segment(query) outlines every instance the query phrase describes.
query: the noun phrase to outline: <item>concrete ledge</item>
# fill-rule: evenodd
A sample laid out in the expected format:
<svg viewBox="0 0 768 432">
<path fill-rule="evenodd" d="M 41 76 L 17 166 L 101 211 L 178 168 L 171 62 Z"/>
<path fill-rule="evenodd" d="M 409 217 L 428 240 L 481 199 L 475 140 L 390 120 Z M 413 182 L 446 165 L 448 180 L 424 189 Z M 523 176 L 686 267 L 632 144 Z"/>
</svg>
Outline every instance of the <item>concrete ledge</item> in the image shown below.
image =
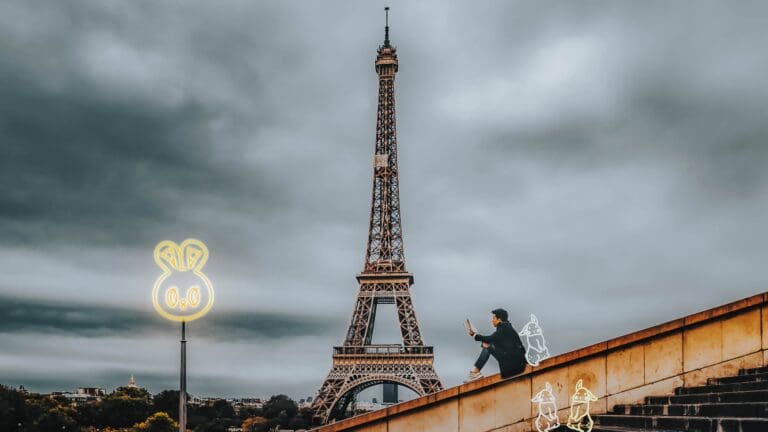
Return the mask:
<svg viewBox="0 0 768 432">
<path fill-rule="evenodd" d="M 610 411 L 615 404 L 631 403 L 655 392 L 669 393 L 677 386 L 694 384 L 744 366 L 767 366 L 768 359 L 768 293 L 763 293 L 553 357 L 542 362 L 538 368 L 527 367 L 523 374 L 503 381 L 498 374 L 412 400 L 315 429 L 319 432 L 344 431 L 392 431 L 396 430 L 456 432 L 505 430 L 524 431 L 531 430 L 530 420 L 537 414 L 537 408 L 529 399 L 547 379 L 552 383 L 560 411 L 566 411 L 576 379 L 584 379 L 584 385 L 592 389 L 599 401 L 594 403 L 594 413 Z M 496 407 L 497 393 L 514 395 L 514 406 Z M 408 428 L 403 428 L 404 415 L 409 419 Z M 521 411 L 518 404 L 530 406 Z M 526 393 L 513 387 L 528 388 Z M 427 418 L 419 417 L 422 412 Z"/>
</svg>

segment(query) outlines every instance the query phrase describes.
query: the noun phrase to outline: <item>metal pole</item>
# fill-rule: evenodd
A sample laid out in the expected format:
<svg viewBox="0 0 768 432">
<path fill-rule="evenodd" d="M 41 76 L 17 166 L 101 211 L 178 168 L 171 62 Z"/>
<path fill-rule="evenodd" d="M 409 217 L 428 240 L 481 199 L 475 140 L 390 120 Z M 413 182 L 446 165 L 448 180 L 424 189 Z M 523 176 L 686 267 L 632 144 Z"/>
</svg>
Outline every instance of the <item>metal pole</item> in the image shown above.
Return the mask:
<svg viewBox="0 0 768 432">
<path fill-rule="evenodd" d="M 186 350 L 185 327 L 185 321 L 182 321 L 181 328 L 181 355 L 180 378 L 179 414 L 179 432 L 186 432 L 187 409 L 186 388 Z"/>
</svg>

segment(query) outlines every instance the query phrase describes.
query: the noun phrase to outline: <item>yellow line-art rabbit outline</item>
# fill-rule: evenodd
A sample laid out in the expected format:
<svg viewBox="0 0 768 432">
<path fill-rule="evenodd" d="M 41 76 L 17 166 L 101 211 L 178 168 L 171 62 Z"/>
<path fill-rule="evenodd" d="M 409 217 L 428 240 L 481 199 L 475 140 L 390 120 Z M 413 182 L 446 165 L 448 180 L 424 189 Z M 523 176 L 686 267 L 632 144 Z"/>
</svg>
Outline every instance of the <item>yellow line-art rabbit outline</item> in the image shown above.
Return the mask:
<svg viewBox="0 0 768 432">
<path fill-rule="evenodd" d="M 191 321 L 201 317 L 209 311 L 214 301 L 214 292 L 212 284 L 202 270 L 209 257 L 209 252 L 206 246 L 202 241 L 190 238 L 183 241 L 180 245 L 170 240 L 164 240 L 157 244 L 154 250 L 154 261 L 163 271 L 154 284 L 152 295 L 153 304 L 156 310 L 161 316 L 174 321 Z M 190 272 L 196 277 L 197 283 L 188 286 L 184 296 L 181 296 L 181 288 L 175 285 L 165 287 L 166 280 L 174 274 Z M 201 308 L 193 313 L 185 314 L 184 312 L 198 308 L 202 301 L 203 293 L 207 294 L 207 300 Z"/>
<path fill-rule="evenodd" d="M 579 379 L 576 385 L 574 393 L 571 398 L 570 414 L 566 426 L 571 429 L 580 432 L 591 432 L 594 422 L 590 415 L 590 403 L 599 400 L 590 390 L 583 386 L 582 379 Z"/>
</svg>

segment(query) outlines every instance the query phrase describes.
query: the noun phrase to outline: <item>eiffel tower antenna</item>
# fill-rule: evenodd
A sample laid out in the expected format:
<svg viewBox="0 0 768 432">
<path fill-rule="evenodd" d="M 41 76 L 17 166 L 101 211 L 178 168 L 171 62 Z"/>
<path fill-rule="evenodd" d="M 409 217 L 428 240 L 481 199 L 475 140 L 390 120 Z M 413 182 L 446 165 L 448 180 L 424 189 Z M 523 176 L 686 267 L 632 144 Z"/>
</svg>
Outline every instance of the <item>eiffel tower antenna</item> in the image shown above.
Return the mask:
<svg viewBox="0 0 768 432">
<path fill-rule="evenodd" d="M 385 7 L 385 35 L 384 46 L 390 46 L 389 37 L 389 28 L 388 21 L 389 7 Z"/>
<path fill-rule="evenodd" d="M 357 275 L 359 287 L 356 303 L 343 346 L 333 347 L 333 365 L 313 402 L 314 422 L 320 424 L 343 418 L 348 406 L 359 392 L 374 385 L 383 384 L 403 385 L 421 396 L 442 390 L 442 384 L 433 367 L 434 356 L 433 347 L 424 345 L 412 302 L 410 290 L 414 276 L 406 271 L 400 209 L 394 83 L 398 65 L 396 49 L 390 45 L 387 6 L 384 44 L 378 48 L 375 66 L 379 81 L 376 135 L 373 163 L 373 182 L 369 230 L 363 271 Z M 395 304 L 402 338 L 402 344 L 373 344 L 372 339 L 377 307 L 381 304 Z"/>
</svg>

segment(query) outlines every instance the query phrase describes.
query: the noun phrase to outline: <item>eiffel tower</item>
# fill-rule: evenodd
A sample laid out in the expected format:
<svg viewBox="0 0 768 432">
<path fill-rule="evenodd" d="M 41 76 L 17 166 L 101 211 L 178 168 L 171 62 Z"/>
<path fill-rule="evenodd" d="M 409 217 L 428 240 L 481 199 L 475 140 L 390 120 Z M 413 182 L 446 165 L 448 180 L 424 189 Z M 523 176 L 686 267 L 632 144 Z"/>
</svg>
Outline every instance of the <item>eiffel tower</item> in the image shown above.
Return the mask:
<svg viewBox="0 0 768 432">
<path fill-rule="evenodd" d="M 343 345 L 333 348 L 333 364 L 313 403 L 315 424 L 323 424 L 342 418 L 348 406 L 360 391 L 377 384 L 392 384 L 406 386 L 421 396 L 443 389 L 433 366 L 433 347 L 424 345 L 410 294 L 410 288 L 413 283 L 413 275 L 406 270 L 400 212 L 399 187 L 397 157 L 394 81 L 398 66 L 396 50 L 389 42 L 388 9 L 387 13 L 384 44 L 378 47 L 375 67 L 379 83 L 375 155 L 373 161 L 373 185 L 369 232 L 364 269 L 357 277 L 359 288 L 356 304 Z M 402 344 L 371 344 L 377 307 L 381 304 L 395 304 L 402 337 Z"/>
</svg>

